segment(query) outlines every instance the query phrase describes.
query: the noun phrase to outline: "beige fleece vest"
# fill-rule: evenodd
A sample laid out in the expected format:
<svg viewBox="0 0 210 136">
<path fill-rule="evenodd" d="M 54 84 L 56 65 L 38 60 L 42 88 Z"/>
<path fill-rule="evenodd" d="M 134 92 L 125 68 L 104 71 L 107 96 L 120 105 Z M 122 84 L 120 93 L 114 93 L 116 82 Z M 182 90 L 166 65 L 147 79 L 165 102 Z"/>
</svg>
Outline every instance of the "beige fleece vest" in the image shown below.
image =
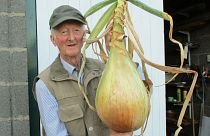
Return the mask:
<svg viewBox="0 0 210 136">
<path fill-rule="evenodd" d="M 70 136 L 109 136 L 110 131 L 102 122 L 97 115 L 97 113 L 89 109 L 81 92 L 78 86 L 78 82 L 76 78 L 68 74 L 68 72 L 64 69 L 62 65 L 59 56 L 53 63 L 53 64 L 40 74 L 35 80 L 35 83 L 39 78 L 43 81 L 54 96 L 58 102 L 60 119 L 64 122 Z M 84 88 L 87 96 L 92 106 L 95 106 L 95 98 L 97 86 L 103 69 L 103 65 L 96 60 L 91 59 L 87 59 L 87 61 L 84 70 Z M 35 91 L 35 88 L 32 90 Z"/>
</svg>

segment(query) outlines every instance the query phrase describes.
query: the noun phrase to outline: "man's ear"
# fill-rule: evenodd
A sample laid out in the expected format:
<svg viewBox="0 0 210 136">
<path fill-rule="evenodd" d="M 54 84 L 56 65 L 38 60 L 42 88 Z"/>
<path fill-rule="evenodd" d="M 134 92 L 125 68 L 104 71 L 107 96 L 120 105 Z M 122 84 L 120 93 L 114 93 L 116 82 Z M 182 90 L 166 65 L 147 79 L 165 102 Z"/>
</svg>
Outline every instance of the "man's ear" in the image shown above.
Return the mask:
<svg viewBox="0 0 210 136">
<path fill-rule="evenodd" d="M 51 42 L 52 42 L 55 47 L 56 45 L 55 40 L 55 36 L 51 35 L 50 36 Z"/>
</svg>

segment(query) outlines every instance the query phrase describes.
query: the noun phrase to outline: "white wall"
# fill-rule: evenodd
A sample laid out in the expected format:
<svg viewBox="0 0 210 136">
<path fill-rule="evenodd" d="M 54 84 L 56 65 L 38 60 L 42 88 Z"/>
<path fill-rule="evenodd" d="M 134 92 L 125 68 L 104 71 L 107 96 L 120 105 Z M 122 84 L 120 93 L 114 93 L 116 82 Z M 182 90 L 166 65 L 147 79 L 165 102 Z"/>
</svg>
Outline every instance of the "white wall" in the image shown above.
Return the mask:
<svg viewBox="0 0 210 136">
<path fill-rule="evenodd" d="M 38 56 L 39 72 L 48 66 L 54 59 L 57 55 L 57 50 L 51 43 L 49 38 L 50 34 L 48 22 L 53 9 L 60 5 L 68 4 L 77 8 L 83 13 L 92 5 L 96 3 L 102 1 L 100 0 L 43 0 L 36 0 L 37 4 L 37 22 L 38 44 Z M 145 54 L 145 56 L 154 62 L 161 64 L 164 64 L 165 60 L 164 56 L 164 31 L 163 20 L 140 9 L 130 4 L 129 5 L 129 10 L 131 11 L 131 15 L 137 32 L 138 32 Z M 151 101 L 152 106 L 146 131 L 145 132 L 145 136 L 166 136 L 165 100 L 165 85 L 160 87 L 153 87 L 153 93 Z M 165 77 L 164 72 L 161 72 L 153 68 L 148 67 L 149 76 L 150 76 L 154 84 L 154 86 L 162 84 L 165 82 Z M 157 9 L 162 10 L 163 8 L 163 0 L 140 0 L 143 2 Z M 88 22 L 91 29 L 97 21 L 96 21 L 100 16 L 104 12 L 99 12 L 88 18 Z M 87 56 L 96 58 L 90 47 L 87 52 Z M 141 134 L 137 130 L 133 135 Z M 134 57 L 135 60 L 139 60 L 136 54 Z"/>
</svg>

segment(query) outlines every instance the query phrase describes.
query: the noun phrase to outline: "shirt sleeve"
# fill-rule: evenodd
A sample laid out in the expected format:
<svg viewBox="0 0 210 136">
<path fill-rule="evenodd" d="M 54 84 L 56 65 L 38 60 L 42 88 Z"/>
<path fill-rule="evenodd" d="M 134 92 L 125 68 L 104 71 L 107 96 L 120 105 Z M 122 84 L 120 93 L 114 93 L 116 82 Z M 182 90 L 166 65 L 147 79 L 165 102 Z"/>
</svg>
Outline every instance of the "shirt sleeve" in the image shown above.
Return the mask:
<svg viewBox="0 0 210 136">
<path fill-rule="evenodd" d="M 144 74 L 140 65 L 137 66 L 137 70 L 139 74 L 139 75 L 143 81 L 144 80 L 145 80 Z"/>
<path fill-rule="evenodd" d="M 68 136 L 68 133 L 66 128 L 65 127 L 64 123 L 62 122 L 61 121 L 59 117 L 58 106 L 58 104 L 55 98 L 51 93 L 42 80 L 38 80 L 38 81 L 36 84 L 36 94 L 38 106 L 39 108 L 41 121 L 47 135 L 48 136 Z"/>
</svg>

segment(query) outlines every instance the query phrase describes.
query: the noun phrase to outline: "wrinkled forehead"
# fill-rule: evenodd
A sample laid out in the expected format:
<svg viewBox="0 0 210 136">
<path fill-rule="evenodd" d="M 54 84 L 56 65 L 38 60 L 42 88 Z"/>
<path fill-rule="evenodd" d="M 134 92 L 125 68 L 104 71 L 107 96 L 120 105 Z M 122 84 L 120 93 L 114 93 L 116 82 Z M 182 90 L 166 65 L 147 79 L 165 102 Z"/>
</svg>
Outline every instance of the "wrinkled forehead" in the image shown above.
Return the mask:
<svg viewBox="0 0 210 136">
<path fill-rule="evenodd" d="M 53 29 L 57 30 L 61 28 L 62 27 L 69 25 L 72 25 L 76 27 L 79 27 L 85 30 L 84 27 L 85 29 L 85 25 L 82 23 L 78 21 L 74 20 L 67 20 L 61 23 L 55 27 Z"/>
</svg>

